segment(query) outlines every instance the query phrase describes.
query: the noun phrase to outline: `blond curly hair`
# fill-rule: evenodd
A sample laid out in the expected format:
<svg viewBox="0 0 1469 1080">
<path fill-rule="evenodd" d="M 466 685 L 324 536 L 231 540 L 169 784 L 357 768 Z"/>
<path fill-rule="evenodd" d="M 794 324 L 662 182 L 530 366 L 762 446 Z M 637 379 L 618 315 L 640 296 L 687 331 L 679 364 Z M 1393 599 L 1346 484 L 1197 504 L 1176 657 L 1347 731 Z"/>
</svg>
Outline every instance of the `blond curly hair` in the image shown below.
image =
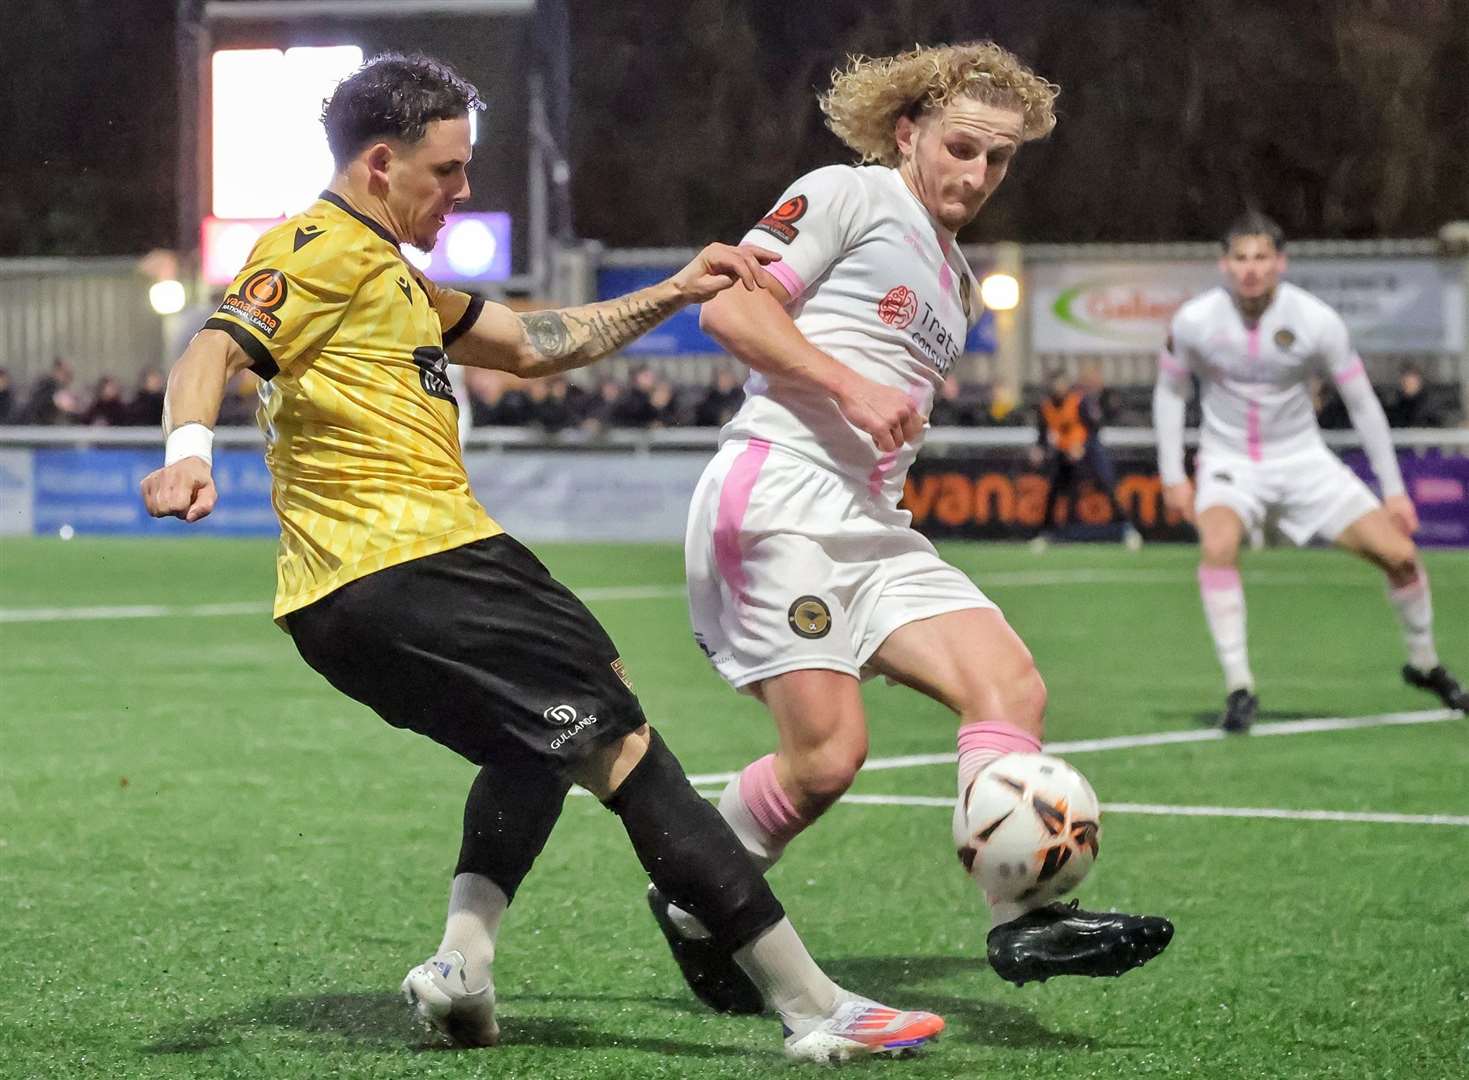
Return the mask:
<svg viewBox="0 0 1469 1080">
<path fill-rule="evenodd" d="M 988 40 L 947 46 L 921 47 L 890 57 L 851 56 L 845 69 L 833 70 L 831 89 L 818 99 L 829 128 L 864 161 L 895 167 L 901 159 L 894 132 L 899 117 L 942 107 L 955 97 L 967 97 L 989 105 L 1015 108 L 1023 114 L 1022 140 L 1029 141 L 1046 136 L 1057 124 L 1053 106 L 1060 88 L 1032 72 L 1011 52 Z"/>
</svg>

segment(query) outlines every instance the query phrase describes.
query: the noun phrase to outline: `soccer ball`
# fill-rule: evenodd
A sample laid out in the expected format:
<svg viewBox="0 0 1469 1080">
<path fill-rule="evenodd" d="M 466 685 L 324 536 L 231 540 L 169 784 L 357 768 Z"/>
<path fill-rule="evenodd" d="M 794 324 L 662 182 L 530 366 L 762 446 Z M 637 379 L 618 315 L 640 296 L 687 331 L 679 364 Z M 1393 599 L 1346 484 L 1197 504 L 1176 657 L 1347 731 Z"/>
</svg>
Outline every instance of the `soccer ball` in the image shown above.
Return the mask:
<svg viewBox="0 0 1469 1080">
<path fill-rule="evenodd" d="M 1099 851 L 1100 809 L 1094 790 L 1080 773 L 1060 759 L 1040 753 L 1010 753 L 989 764 L 969 786 L 955 812 L 955 837 L 960 861 L 993 903 L 1019 903 L 1029 908 L 1042 905 L 1076 888 L 1088 873 Z"/>
</svg>

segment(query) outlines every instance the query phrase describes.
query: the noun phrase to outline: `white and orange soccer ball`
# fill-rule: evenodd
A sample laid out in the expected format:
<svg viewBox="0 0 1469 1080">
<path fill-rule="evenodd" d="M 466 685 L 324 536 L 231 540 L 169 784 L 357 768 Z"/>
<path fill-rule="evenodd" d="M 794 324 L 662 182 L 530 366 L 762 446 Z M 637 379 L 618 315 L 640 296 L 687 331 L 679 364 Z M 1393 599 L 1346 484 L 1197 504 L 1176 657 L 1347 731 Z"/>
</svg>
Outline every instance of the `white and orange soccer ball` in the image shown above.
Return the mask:
<svg viewBox="0 0 1469 1080">
<path fill-rule="evenodd" d="M 1042 753 L 1012 753 L 995 760 L 980 773 L 956 807 L 954 836 L 961 862 L 992 903 L 1017 904 L 1029 908 L 1040 906 L 1076 888 L 1087 875 L 1099 851 L 1100 807 L 1092 787 L 1079 772 L 1060 759 Z"/>
</svg>

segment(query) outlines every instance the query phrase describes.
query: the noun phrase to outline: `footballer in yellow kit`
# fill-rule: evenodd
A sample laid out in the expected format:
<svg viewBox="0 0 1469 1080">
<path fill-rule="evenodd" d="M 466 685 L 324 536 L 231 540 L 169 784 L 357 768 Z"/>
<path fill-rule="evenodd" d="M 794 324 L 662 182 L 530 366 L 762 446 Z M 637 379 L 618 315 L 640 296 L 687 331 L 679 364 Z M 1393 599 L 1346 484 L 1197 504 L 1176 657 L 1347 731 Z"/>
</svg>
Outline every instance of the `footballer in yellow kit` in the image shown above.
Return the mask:
<svg viewBox="0 0 1469 1080">
<path fill-rule="evenodd" d="M 459 449 L 457 408 L 445 369 L 445 345 L 478 316 L 483 303 L 455 290 L 438 289 L 405 261 L 393 234 L 328 190 L 308 210 L 265 233 L 206 328 L 224 330 L 252 359 L 252 369 L 265 380 L 260 420 L 267 437 L 267 459 L 273 479 L 272 502 L 282 525 L 275 616 L 279 618 L 354 579 L 391 565 L 462 545 L 502 531 L 471 494 Z"/>
<path fill-rule="evenodd" d="M 432 250 L 447 214 L 468 197 L 469 112 L 482 106 L 473 87 L 437 60 L 389 54 L 375 58 L 336 87 L 322 115 L 337 171 L 319 202 L 264 236 L 223 302 L 174 366 L 165 398 L 165 465 L 142 480 L 142 496 L 150 514 L 197 521 L 213 510 L 212 430 L 228 378 L 249 367 L 265 380 L 263 423 L 281 536 L 276 616 L 307 663 L 337 688 L 396 726 L 425 735 L 480 766 L 465 803 L 463 838 L 442 942 L 402 983 L 402 993 L 421 1019 L 462 1045 L 490 1046 L 499 1039 L 492 971 L 500 920 L 553 828 L 571 783 L 581 784 L 617 815 L 654 886 L 701 920 L 722 948 L 733 949 L 784 1026 L 786 1055 L 812 1060 L 911 1048 L 935 1036 L 944 1024 L 936 1015 L 890 1010 L 841 991 L 812 960 L 765 881 L 719 813 L 693 789 L 677 759 L 647 723 L 615 645 L 584 605 L 485 513 L 470 491 L 458 448 L 456 407 L 445 372 L 446 347 L 456 362 L 536 377 L 587 364 L 621 347 L 671 314 L 739 283 L 751 290 L 772 284 L 761 267 L 778 255 L 714 244 L 666 281 L 616 300 L 524 315 L 431 285 L 401 259 L 400 242 Z"/>
</svg>

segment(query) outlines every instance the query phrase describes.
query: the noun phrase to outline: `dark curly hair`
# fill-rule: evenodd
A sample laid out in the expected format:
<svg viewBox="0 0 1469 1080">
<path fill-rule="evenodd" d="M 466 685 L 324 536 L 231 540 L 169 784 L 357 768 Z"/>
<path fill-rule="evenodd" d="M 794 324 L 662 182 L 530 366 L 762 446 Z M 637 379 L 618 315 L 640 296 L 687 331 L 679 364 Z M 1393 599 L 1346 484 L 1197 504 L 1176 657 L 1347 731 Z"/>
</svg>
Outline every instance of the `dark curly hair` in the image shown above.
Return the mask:
<svg viewBox="0 0 1469 1080">
<path fill-rule="evenodd" d="M 345 166 L 365 145 L 387 136 L 412 144 L 422 138 L 430 121 L 458 118 L 485 106 L 476 88 L 446 64 L 422 55 L 385 53 L 372 58 L 340 83 L 324 103 L 321 118 L 337 168 Z"/>
</svg>

